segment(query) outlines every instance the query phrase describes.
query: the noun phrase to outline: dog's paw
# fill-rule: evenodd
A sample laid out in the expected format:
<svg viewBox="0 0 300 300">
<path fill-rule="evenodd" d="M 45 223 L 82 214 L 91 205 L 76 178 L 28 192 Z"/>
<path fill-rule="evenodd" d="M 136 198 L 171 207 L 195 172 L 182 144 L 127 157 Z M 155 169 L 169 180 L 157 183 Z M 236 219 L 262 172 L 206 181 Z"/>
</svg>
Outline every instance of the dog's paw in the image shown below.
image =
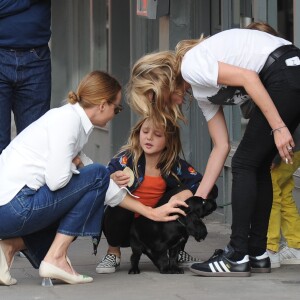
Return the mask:
<svg viewBox="0 0 300 300">
<path fill-rule="evenodd" d="M 163 269 L 165 270 L 160 270 L 160 273 L 163 274 L 184 274 L 184 269 L 179 267 L 171 267 L 173 268 Z"/>
<path fill-rule="evenodd" d="M 171 274 L 184 274 L 184 269 L 179 267 L 177 268 L 175 268 L 173 269 Z"/>
<path fill-rule="evenodd" d="M 140 272 L 139 268 L 131 268 L 128 272 L 128 274 L 140 274 Z"/>
</svg>

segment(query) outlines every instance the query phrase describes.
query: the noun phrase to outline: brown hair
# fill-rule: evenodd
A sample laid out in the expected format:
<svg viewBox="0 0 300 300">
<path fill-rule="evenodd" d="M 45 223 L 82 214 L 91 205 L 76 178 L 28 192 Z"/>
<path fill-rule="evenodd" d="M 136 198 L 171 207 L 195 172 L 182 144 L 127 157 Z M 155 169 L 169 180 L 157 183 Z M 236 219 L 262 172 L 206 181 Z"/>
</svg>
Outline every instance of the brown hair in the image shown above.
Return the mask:
<svg viewBox="0 0 300 300">
<path fill-rule="evenodd" d="M 158 115 L 147 116 L 138 121 L 132 129 L 126 145 L 122 146 L 119 152 L 128 151 L 133 161 L 133 169 L 135 177 L 139 178 L 137 170 L 137 165 L 139 160 L 143 153 L 143 150 L 140 144 L 140 138 L 139 138 L 142 125 L 148 120 L 152 122 L 153 126 L 156 128 L 162 128 L 165 135 L 166 143 L 165 149 L 162 152 L 158 160 L 156 167 L 162 171 L 162 175 L 166 176 L 170 174 L 172 168 L 176 162 L 180 154 L 183 154 L 181 141 L 180 136 L 180 129 L 176 122 L 169 116 L 164 116 L 160 114 L 156 114 Z"/>
<path fill-rule="evenodd" d="M 253 22 L 244 28 L 248 29 L 252 29 L 262 31 L 270 34 L 276 36 L 280 36 L 278 32 L 272 27 L 267 23 L 263 22 Z"/>
<path fill-rule="evenodd" d="M 111 103 L 115 100 L 117 95 L 121 89 L 121 86 L 117 80 L 107 73 L 102 71 L 93 71 L 86 75 L 80 82 L 77 89 L 77 92 L 70 91 L 68 95 L 68 102 L 72 104 L 78 103 L 84 108 L 88 108 L 106 101 L 107 102 Z"/>
</svg>

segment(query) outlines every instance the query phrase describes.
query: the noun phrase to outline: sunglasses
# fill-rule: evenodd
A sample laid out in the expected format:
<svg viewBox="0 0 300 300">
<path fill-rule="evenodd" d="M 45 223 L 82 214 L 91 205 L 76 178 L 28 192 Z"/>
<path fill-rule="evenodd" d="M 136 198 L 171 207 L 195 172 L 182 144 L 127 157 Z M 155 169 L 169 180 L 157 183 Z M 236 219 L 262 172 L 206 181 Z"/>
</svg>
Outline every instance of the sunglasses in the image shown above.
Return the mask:
<svg viewBox="0 0 300 300">
<path fill-rule="evenodd" d="M 122 105 L 120 104 L 118 105 L 114 103 L 110 102 L 110 104 L 114 105 L 114 114 L 116 115 L 120 113 L 124 109 Z"/>
</svg>

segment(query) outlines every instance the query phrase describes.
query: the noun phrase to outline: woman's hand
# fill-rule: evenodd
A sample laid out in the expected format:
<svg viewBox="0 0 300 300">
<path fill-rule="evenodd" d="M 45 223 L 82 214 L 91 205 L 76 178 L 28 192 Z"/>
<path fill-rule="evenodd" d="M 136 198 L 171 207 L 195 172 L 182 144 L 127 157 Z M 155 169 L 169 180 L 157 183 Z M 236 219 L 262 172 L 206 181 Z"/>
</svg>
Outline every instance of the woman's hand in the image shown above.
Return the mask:
<svg viewBox="0 0 300 300">
<path fill-rule="evenodd" d="M 295 145 L 292 136 L 289 131 L 287 127 L 284 126 L 284 127 L 273 130 L 272 132 L 274 136 L 274 140 L 279 153 L 281 157 L 285 163 L 293 163 L 292 157 L 293 155 L 293 148 Z"/>
<path fill-rule="evenodd" d="M 185 201 L 175 200 L 164 205 L 156 208 L 152 208 L 144 205 L 140 202 L 133 198 L 127 194 L 119 205 L 121 207 L 142 215 L 154 221 L 159 221 L 164 222 L 176 220 L 180 215 L 186 215 L 184 211 L 178 207 L 182 206 L 187 208 L 188 206 Z"/>
<path fill-rule="evenodd" d="M 164 222 L 176 220 L 179 216 L 178 214 L 184 215 L 185 216 L 186 215 L 184 211 L 178 207 L 182 206 L 187 207 L 189 207 L 188 206 L 185 201 L 179 200 L 174 200 L 162 206 L 155 208 L 153 208 L 151 213 L 149 214 L 151 215 L 145 215 L 146 217 L 151 219 L 154 221 L 160 221 Z M 169 215 L 171 214 L 176 214 L 174 215 Z"/>
<path fill-rule="evenodd" d="M 110 178 L 120 187 L 126 187 L 130 180 L 130 176 L 126 174 L 122 171 L 116 171 L 110 175 Z"/>
</svg>

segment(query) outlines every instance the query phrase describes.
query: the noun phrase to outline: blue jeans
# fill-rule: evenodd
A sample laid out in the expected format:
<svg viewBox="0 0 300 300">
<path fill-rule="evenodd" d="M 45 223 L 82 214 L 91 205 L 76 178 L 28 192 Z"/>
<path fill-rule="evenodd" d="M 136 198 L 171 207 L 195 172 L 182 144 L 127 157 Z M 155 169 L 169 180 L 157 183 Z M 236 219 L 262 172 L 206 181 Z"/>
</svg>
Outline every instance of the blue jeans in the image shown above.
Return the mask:
<svg viewBox="0 0 300 300">
<path fill-rule="evenodd" d="M 256 107 L 254 114 L 249 121 L 244 135 L 238 147 L 232 160 L 232 172 L 233 176 L 232 187 L 232 231 L 230 243 L 234 249 L 244 254 L 249 254 L 253 256 L 261 255 L 266 251 L 267 241 L 267 233 L 273 197 L 273 193 L 270 168 L 273 159 L 277 152 L 276 146 L 274 142 L 274 137 L 270 134 L 271 128 L 261 111 Z M 300 66 L 286 67 L 285 60 L 294 56 L 300 56 L 300 50 L 292 50 L 281 57 L 271 65 L 264 77 L 263 83 L 275 105 L 282 119 L 292 134 L 300 122 Z"/>
<path fill-rule="evenodd" d="M 22 237 L 27 249 L 24 253 L 36 269 L 43 259 L 52 243 L 55 236 L 56 232 L 74 237 L 81 236 L 99 236 L 101 231 L 103 213 L 105 196 L 109 183 L 109 174 L 105 166 L 96 163 L 80 169 L 80 174 L 74 175 L 66 186 L 56 191 L 52 191 L 45 185 L 36 191 L 31 189 L 26 186 L 7 204 L 0 207 L 1 222 L 0 223 L 0 238 L 4 239 L 16 237 Z"/>
<path fill-rule="evenodd" d="M 44 114 L 50 108 L 51 92 L 51 64 L 50 51 L 48 46 L 42 46 L 34 49 L 22 50 L 0 48 L 0 137 L 0 154 L 6 146 L 10 143 L 11 137 L 11 111 L 13 111 L 16 125 L 17 133 L 19 133 L 25 128 Z"/>
</svg>

